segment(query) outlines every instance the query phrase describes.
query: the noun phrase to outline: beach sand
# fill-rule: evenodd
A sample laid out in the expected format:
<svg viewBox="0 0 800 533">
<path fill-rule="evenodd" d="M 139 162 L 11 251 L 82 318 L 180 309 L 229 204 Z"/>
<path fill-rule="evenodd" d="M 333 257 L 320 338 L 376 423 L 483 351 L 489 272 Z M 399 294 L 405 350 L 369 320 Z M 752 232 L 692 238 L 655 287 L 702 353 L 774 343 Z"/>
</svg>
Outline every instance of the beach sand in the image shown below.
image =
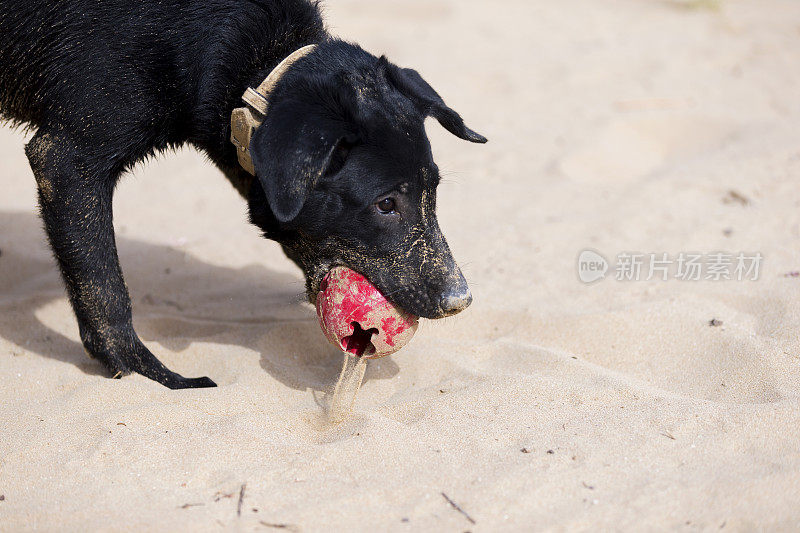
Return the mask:
<svg viewBox="0 0 800 533">
<path fill-rule="evenodd" d="M 444 180 L 439 190 L 439 221 L 471 284 L 475 303 L 463 314 L 437 322 L 423 321 L 411 345 L 392 357 L 371 362 L 350 419 L 335 428 L 325 424 L 323 411 L 340 371 L 341 356 L 324 340 L 312 308 L 303 302 L 301 272 L 246 222 L 246 206 L 218 171 L 188 148 L 139 167 L 121 183 L 114 202 L 118 244 L 140 336 L 168 367 L 186 376 L 208 375 L 220 385 L 217 389 L 171 391 L 138 375 L 112 380 L 85 353 L 36 213 L 35 183 L 23 153 L 24 131 L 0 130 L 0 530 L 120 531 L 325 530 L 462 531 L 587 530 L 800 530 L 800 214 L 800 3 L 791 0 L 488 2 L 473 0 L 336 0 L 326 7 L 332 31 L 400 64 L 418 69 L 472 127 L 491 139 L 485 147 L 463 143 L 430 121 L 428 129 Z M 763 254 L 758 281 L 616 281 L 620 253 L 721 252 Z M 595 249 L 612 263 L 605 279 L 589 285 L 579 281 L 575 261 L 583 249 Z"/>
</svg>

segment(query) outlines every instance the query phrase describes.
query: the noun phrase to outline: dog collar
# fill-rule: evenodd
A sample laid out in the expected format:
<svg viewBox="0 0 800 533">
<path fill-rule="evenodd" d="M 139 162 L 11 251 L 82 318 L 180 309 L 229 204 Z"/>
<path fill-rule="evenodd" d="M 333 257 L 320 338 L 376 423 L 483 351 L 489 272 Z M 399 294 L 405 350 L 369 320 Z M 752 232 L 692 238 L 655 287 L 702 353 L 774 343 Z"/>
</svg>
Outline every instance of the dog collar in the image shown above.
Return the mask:
<svg viewBox="0 0 800 533">
<path fill-rule="evenodd" d="M 316 46 L 312 44 L 301 48 L 292 53 L 277 65 L 257 88 L 248 87 L 241 98 L 247 106 L 234 109 L 231 116 L 231 141 L 236 148 L 239 163 L 249 174 L 256 175 L 250 152 L 250 142 L 255 131 L 262 123 L 268 110 L 268 97 L 282 77 L 293 64 L 313 51 Z"/>
</svg>

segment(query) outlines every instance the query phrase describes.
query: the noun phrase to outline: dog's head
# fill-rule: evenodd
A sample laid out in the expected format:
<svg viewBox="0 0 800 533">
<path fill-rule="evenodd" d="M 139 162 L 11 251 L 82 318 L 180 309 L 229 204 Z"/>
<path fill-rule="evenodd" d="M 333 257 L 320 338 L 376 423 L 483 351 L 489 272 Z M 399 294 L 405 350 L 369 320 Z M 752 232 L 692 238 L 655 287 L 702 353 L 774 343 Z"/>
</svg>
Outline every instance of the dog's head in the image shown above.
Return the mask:
<svg viewBox="0 0 800 533">
<path fill-rule="evenodd" d="M 486 143 L 486 139 L 465 126 L 463 121 L 415 70 L 401 68 L 341 40 L 323 43 L 289 70 L 270 96 L 267 117 L 254 134 L 250 149 L 257 176 L 250 194 L 250 217 L 266 236 L 277 241 L 305 273 L 309 299 L 313 301 L 325 274 L 334 266 L 342 265 L 363 273 L 387 298 L 408 312 L 429 319 L 455 314 L 468 306 L 472 298 L 467 283 L 453 258 L 437 222 L 435 210 L 439 174 L 423 124 L 429 115 L 454 135 L 471 142 Z"/>
</svg>

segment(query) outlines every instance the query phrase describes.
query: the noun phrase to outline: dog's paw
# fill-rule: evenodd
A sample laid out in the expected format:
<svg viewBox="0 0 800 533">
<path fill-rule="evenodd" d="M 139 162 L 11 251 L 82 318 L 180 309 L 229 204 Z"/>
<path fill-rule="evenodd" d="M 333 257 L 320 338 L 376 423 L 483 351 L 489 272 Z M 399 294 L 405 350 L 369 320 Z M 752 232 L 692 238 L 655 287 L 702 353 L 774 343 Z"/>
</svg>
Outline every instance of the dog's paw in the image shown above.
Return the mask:
<svg viewBox="0 0 800 533">
<path fill-rule="evenodd" d="M 217 384 L 208 377 L 190 378 L 185 378 L 176 374 L 176 379 L 163 384 L 169 388 L 175 390 L 175 389 L 198 388 L 206 388 L 217 387 Z"/>
</svg>

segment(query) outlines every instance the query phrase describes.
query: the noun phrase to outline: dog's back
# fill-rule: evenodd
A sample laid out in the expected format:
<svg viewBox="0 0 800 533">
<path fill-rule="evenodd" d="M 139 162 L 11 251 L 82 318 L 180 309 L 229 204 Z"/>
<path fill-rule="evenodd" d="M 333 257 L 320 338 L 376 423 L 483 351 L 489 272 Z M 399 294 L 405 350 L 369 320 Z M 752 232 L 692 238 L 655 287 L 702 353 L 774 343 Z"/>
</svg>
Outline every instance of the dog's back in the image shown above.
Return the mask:
<svg viewBox="0 0 800 533">
<path fill-rule="evenodd" d="M 45 31 L 55 22 L 47 15 L 53 15 L 52 10 L 46 9 L 44 2 L 36 0 L 16 3 L 8 2 L 0 2 L 0 113 L 6 118 L 21 122 L 38 122 L 41 116 L 41 103 L 36 101 L 36 95 L 40 93 L 40 87 L 52 69 L 52 64 L 47 59 L 49 55 L 41 52 L 48 47 L 48 41 L 52 42 L 52 31 Z"/>
<path fill-rule="evenodd" d="M 173 43 L 180 45 L 186 41 L 186 24 L 170 26 L 170 21 L 164 16 L 170 7 L 180 13 L 178 2 L 124 2 L 117 0 L 98 2 L 86 0 L 63 1 L 53 0 L 28 0 L 24 2 L 0 2 L 0 109 L 5 117 L 17 122 L 28 122 L 37 126 L 45 122 L 61 124 L 66 127 L 89 126 L 112 118 L 108 111 L 129 108 L 132 114 L 139 112 L 138 106 L 145 102 L 149 105 L 158 105 L 159 99 L 152 98 L 151 90 L 161 96 L 160 102 L 171 95 L 165 93 L 164 88 L 178 84 Z M 103 104 L 113 99 L 113 105 Z"/>
<path fill-rule="evenodd" d="M 95 93 L 103 91 L 104 80 L 113 81 L 118 71 L 112 60 L 114 41 L 123 42 L 125 27 L 131 21 L 121 17 L 114 0 L 110 2 L 28 0 L 24 2 L 0 2 L 0 112 L 12 120 L 39 125 L 48 114 L 65 115 L 78 110 L 64 104 L 68 102 L 77 105 Z"/>
<path fill-rule="evenodd" d="M 111 128 L 130 132 L 147 130 L 155 139 L 147 140 L 160 147 L 191 140 L 209 128 L 206 120 L 219 120 L 216 107 L 238 95 L 251 80 L 241 78 L 253 69 L 252 62 L 263 62 L 267 51 L 282 54 L 277 36 L 317 30 L 322 25 L 314 2 L 306 0 L 144 0 L 133 2 L 126 0 L 27 0 L 23 2 L 0 1 L 0 117 L 37 126 L 46 123 L 83 131 Z"/>
</svg>

